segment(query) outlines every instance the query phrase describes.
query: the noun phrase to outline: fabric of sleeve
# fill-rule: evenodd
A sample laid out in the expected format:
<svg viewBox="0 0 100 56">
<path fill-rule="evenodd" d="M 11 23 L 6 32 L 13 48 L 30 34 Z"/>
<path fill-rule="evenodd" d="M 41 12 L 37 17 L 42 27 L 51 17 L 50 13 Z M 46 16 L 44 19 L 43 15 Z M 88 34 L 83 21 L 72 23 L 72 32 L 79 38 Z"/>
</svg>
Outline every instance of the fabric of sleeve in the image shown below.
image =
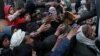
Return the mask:
<svg viewBox="0 0 100 56">
<path fill-rule="evenodd" d="M 62 56 L 67 49 L 68 49 L 70 44 L 70 40 L 69 40 L 65 38 L 61 43 L 55 50 L 55 51 L 52 52 L 50 56 Z"/>
</svg>

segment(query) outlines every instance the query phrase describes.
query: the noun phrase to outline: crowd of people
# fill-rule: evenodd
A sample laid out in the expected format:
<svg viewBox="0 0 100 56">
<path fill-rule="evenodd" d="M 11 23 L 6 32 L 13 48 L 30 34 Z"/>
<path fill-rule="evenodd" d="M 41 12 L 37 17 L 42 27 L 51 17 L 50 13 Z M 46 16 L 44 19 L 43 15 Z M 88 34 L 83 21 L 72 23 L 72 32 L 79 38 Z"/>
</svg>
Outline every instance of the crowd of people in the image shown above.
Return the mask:
<svg viewBox="0 0 100 56">
<path fill-rule="evenodd" d="M 99 34 L 95 31 L 98 29 L 97 26 L 98 24 L 96 20 L 98 20 L 98 14 L 96 18 L 92 17 L 93 15 L 94 17 L 94 12 L 91 12 L 91 15 L 88 15 L 88 12 L 89 14 L 91 10 L 94 10 L 95 5 L 94 3 L 96 2 L 89 0 L 76 0 L 75 5 L 75 12 L 71 11 L 73 10 L 72 8 L 71 1 L 69 0 L 8 0 L 0 0 L 0 56 L 100 56 L 100 39 L 97 35 Z"/>
</svg>

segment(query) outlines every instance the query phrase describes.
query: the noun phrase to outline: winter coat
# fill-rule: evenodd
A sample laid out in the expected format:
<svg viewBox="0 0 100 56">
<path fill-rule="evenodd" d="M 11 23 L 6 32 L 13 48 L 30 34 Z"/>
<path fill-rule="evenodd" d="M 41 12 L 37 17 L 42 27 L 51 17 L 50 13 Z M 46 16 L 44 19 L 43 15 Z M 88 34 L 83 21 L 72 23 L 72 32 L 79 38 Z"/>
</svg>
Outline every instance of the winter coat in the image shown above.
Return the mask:
<svg viewBox="0 0 100 56">
<path fill-rule="evenodd" d="M 12 50 L 9 48 L 2 48 L 0 51 L 0 53 L 1 51 L 0 56 L 13 56 Z"/>
<path fill-rule="evenodd" d="M 84 44 L 77 42 L 76 47 L 75 47 L 73 52 L 73 56 L 96 56 L 96 54 L 95 50 L 94 50 L 88 46 Z"/>
<path fill-rule="evenodd" d="M 14 48 L 13 51 L 14 56 L 32 56 L 32 46 L 25 44 L 21 44 L 21 45 Z"/>
<path fill-rule="evenodd" d="M 10 5 L 7 5 L 4 7 L 4 12 L 5 12 L 5 19 L 8 22 L 8 25 L 10 25 L 10 26 L 17 26 L 23 23 L 25 23 L 26 21 L 25 18 L 20 18 L 19 16 L 18 18 L 15 19 L 14 17 L 18 16 L 19 13 L 18 12 L 15 12 L 15 14 L 14 15 L 12 15 L 12 17 L 13 19 L 10 18 L 9 20 L 8 17 L 11 16 L 9 13 L 9 9 L 12 7 Z M 14 19 L 14 20 L 13 20 Z"/>
</svg>

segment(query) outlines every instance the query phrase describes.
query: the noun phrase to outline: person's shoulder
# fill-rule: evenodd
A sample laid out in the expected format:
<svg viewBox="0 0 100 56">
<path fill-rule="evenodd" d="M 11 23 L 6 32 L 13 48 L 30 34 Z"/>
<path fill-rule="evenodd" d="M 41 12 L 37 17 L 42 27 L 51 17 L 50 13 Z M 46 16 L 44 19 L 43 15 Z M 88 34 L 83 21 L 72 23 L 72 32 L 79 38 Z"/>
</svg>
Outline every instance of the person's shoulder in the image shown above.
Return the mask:
<svg viewBox="0 0 100 56">
<path fill-rule="evenodd" d="M 4 48 L 0 48 L 0 55 L 1 53 L 3 49 Z"/>
</svg>

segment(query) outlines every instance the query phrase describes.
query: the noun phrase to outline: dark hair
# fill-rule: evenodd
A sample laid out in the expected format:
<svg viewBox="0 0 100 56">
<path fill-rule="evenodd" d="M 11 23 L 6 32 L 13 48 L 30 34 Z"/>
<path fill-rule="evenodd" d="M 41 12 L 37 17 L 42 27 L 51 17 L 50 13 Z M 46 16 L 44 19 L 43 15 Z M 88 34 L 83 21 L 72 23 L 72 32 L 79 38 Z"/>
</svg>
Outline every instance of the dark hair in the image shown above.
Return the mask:
<svg viewBox="0 0 100 56">
<path fill-rule="evenodd" d="M 8 11 L 9 15 L 10 13 L 10 9 L 13 8 L 14 8 L 14 7 L 10 5 L 10 7 Z"/>
<path fill-rule="evenodd" d="M 36 23 L 32 22 L 31 22 L 27 24 L 26 25 L 26 31 L 28 31 L 30 33 L 37 30 L 37 27 L 38 29 L 40 25 Z"/>
<path fill-rule="evenodd" d="M 25 6 L 25 10 L 31 15 L 31 14 L 35 13 L 36 8 L 35 4 L 34 4 L 30 1 L 28 1 Z"/>
<path fill-rule="evenodd" d="M 11 31 L 11 36 L 13 33 L 15 28 L 16 29 L 20 29 L 18 27 L 14 26 L 12 26 Z"/>
<path fill-rule="evenodd" d="M 0 48 L 4 47 L 3 46 L 2 44 L 5 39 L 8 38 L 6 39 L 10 40 L 10 36 L 6 34 L 2 33 L 0 33 Z"/>
<path fill-rule="evenodd" d="M 24 38 L 21 44 L 25 44 L 26 39 Z M 30 35 L 30 33 L 26 32 L 24 37 L 28 35 Z"/>
</svg>

